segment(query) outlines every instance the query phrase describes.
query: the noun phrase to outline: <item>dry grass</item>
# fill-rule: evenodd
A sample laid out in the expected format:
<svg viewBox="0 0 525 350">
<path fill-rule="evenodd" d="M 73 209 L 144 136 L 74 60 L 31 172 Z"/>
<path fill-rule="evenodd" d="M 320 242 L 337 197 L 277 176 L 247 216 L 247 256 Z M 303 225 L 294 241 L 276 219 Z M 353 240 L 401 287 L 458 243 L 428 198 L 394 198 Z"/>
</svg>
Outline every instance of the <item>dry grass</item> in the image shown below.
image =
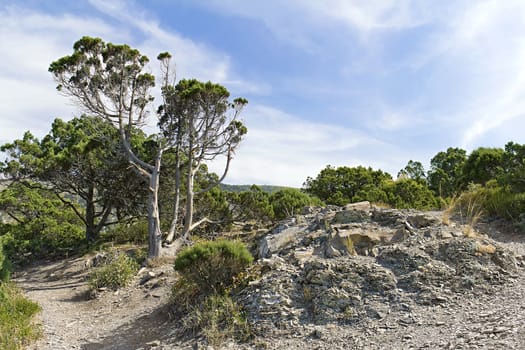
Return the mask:
<svg viewBox="0 0 525 350">
<path fill-rule="evenodd" d="M 483 204 L 484 206 L 485 197 L 481 192 L 474 190 L 473 191 L 465 192 L 458 196 L 452 198 L 449 204 L 443 212 L 442 219 L 443 224 L 447 225 L 451 225 L 453 218 L 463 226 L 463 232 L 466 237 L 474 237 L 479 236 L 474 227 L 484 215 Z"/>
</svg>

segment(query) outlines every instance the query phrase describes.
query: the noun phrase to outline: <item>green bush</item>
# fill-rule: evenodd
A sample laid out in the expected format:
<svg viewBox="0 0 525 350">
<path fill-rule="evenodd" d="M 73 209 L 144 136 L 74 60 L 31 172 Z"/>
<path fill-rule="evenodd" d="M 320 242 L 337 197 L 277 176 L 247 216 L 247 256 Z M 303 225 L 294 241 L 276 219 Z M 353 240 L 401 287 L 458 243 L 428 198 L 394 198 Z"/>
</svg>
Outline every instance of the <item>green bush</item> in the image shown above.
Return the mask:
<svg viewBox="0 0 525 350">
<path fill-rule="evenodd" d="M 272 206 L 274 214 L 277 219 L 282 219 L 299 214 L 304 207 L 312 205 L 319 206 L 323 204 L 322 201 L 315 197 L 313 197 L 299 190 L 291 188 L 287 188 L 278 191 L 271 194 L 269 199 Z"/>
<path fill-rule="evenodd" d="M 3 250 L 3 237 L 0 236 L 0 283 L 8 281 L 10 276 L 11 267 L 10 263 Z"/>
<path fill-rule="evenodd" d="M 17 350 L 23 348 L 33 341 L 40 337 L 41 333 L 40 327 L 32 321 L 34 317 L 41 309 L 39 305 L 25 298 L 21 292 L 12 284 L 8 283 L 0 283 L 0 349 L 11 350 Z"/>
<path fill-rule="evenodd" d="M 128 284 L 134 276 L 138 270 L 139 266 L 137 262 L 125 254 L 121 253 L 110 259 L 108 263 L 97 268 L 91 273 L 89 280 L 89 285 L 93 290 L 105 287 L 110 288 L 115 290 Z"/>
<path fill-rule="evenodd" d="M 131 243 L 136 244 L 144 244 L 148 242 L 148 224 L 146 220 L 142 220 L 140 221 L 136 221 L 132 223 L 118 224 L 113 227 L 105 232 L 102 233 L 101 238 L 105 241 L 109 242 L 113 242 L 119 244 Z"/>
<path fill-rule="evenodd" d="M 226 340 L 232 338 L 242 341 L 247 340 L 251 334 L 250 327 L 241 309 L 229 296 L 221 295 L 211 295 L 205 299 L 202 303 L 192 306 L 182 321 L 184 330 L 191 332 L 195 335 L 201 331 L 211 346 L 218 347 Z"/>
<path fill-rule="evenodd" d="M 175 269 L 187 283 L 195 285 L 203 294 L 216 293 L 222 293 L 233 283 L 235 276 L 253 261 L 253 258 L 243 243 L 236 241 L 219 240 L 217 241 L 207 241 L 195 244 L 194 246 L 185 249 L 179 253 L 175 261 Z"/>
<path fill-rule="evenodd" d="M 61 258 L 69 256 L 85 249 L 84 230 L 84 225 L 71 208 L 58 200 L 54 194 L 42 189 L 24 186 L 20 182 L 12 185 L 0 192 L 0 206 L 7 212 L 14 216 L 18 220 L 10 220 L 0 225 L 0 235 L 11 237 L 4 242 L 4 251 L 14 264 L 23 264 L 33 260 Z"/>
</svg>

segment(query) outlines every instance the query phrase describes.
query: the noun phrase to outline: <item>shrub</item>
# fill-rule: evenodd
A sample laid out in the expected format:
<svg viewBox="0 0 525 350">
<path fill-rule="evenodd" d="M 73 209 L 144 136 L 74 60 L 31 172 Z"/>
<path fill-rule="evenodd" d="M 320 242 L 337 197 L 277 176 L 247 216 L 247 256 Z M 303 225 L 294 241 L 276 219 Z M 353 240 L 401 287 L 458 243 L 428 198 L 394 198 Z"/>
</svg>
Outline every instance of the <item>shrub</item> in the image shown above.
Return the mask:
<svg viewBox="0 0 525 350">
<path fill-rule="evenodd" d="M 229 296 L 221 295 L 211 295 L 198 305 L 191 307 L 187 315 L 183 320 L 183 330 L 192 332 L 194 335 L 200 332 L 205 336 L 209 344 L 215 347 L 219 347 L 226 339 L 233 338 L 242 341 L 247 340 L 251 334 L 249 325 L 241 309 Z"/>
<path fill-rule="evenodd" d="M 105 241 L 110 241 L 119 244 L 129 243 L 138 244 L 144 244 L 148 242 L 148 224 L 146 220 L 141 220 L 130 223 L 121 223 L 116 225 L 107 231 L 102 234 L 102 239 Z"/>
<path fill-rule="evenodd" d="M 270 195 L 270 202 L 273 208 L 274 215 L 278 219 L 283 219 L 300 213 L 300 212 L 304 207 L 312 205 L 322 205 L 322 201 L 296 189 L 290 188 L 285 188 Z"/>
<path fill-rule="evenodd" d="M 96 289 L 105 287 L 110 288 L 115 290 L 128 284 L 131 280 L 138 270 L 139 266 L 137 262 L 125 254 L 121 253 L 112 258 L 109 262 L 95 269 L 91 274 L 89 280 L 89 284 L 92 289 Z"/>
<path fill-rule="evenodd" d="M 13 350 L 22 349 L 31 342 L 37 339 L 41 334 L 41 328 L 33 322 L 33 317 L 41 310 L 39 305 L 25 298 L 21 292 L 10 282 L 0 283 L 0 349 Z"/>
<path fill-rule="evenodd" d="M 196 244 L 192 247 L 187 248 L 180 252 L 175 261 L 175 270 L 179 272 L 185 281 L 198 287 L 204 294 L 215 293 L 222 293 L 233 283 L 235 276 L 253 261 L 253 258 L 243 243 L 236 241 L 219 240 L 217 241 L 207 241 Z"/>
<path fill-rule="evenodd" d="M 7 257 L 4 253 L 3 246 L 3 237 L 0 237 L 0 283 L 5 282 L 9 279 L 10 275 L 11 266 L 9 261 Z"/>
</svg>

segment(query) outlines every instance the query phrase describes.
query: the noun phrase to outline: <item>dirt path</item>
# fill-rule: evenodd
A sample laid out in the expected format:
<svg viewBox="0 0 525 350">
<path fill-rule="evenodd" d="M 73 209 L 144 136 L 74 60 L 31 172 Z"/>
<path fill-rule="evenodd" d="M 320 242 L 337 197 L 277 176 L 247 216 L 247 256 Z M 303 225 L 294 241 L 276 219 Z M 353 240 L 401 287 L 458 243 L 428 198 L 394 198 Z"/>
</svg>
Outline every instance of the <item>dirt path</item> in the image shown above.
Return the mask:
<svg viewBox="0 0 525 350">
<path fill-rule="evenodd" d="M 27 269 L 15 275 L 15 281 L 25 291 L 27 296 L 41 305 L 43 310 L 40 317 L 43 324 L 44 338 L 29 348 L 34 350 L 83 349 L 89 350 L 102 349 L 115 349 L 160 348 L 159 336 L 162 330 L 159 326 L 167 321 L 167 312 L 163 308 L 169 295 L 169 283 L 161 283 L 166 277 L 141 285 L 139 276 L 130 287 L 122 289 L 117 292 L 105 291 L 101 297 L 94 299 L 90 298 L 86 278 L 88 271 L 84 266 L 85 258 L 76 258 L 53 263 L 48 263 Z M 155 271 L 157 275 L 167 275 L 169 268 L 165 272 Z"/>
</svg>

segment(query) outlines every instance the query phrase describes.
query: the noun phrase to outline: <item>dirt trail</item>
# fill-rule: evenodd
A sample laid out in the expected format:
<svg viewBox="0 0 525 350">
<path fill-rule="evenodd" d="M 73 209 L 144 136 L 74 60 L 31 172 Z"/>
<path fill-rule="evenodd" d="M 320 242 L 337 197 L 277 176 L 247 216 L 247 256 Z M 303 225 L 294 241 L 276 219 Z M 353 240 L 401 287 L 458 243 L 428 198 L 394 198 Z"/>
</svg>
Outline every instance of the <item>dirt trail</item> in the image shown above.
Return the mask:
<svg viewBox="0 0 525 350">
<path fill-rule="evenodd" d="M 167 321 L 167 312 L 163 309 L 169 294 L 167 283 L 156 285 L 153 289 L 140 285 L 138 276 L 131 287 L 122 289 L 117 292 L 105 291 L 101 297 L 94 299 L 90 298 L 86 278 L 88 271 L 85 267 L 86 258 L 73 258 L 58 262 L 42 264 L 17 273 L 14 280 L 26 293 L 29 298 L 40 304 L 43 310 L 40 317 L 43 326 L 44 336 L 40 341 L 29 348 L 37 350 L 78 349 L 92 350 L 99 349 L 147 349 L 161 346 L 158 339 L 162 330 L 159 326 Z"/>
</svg>

